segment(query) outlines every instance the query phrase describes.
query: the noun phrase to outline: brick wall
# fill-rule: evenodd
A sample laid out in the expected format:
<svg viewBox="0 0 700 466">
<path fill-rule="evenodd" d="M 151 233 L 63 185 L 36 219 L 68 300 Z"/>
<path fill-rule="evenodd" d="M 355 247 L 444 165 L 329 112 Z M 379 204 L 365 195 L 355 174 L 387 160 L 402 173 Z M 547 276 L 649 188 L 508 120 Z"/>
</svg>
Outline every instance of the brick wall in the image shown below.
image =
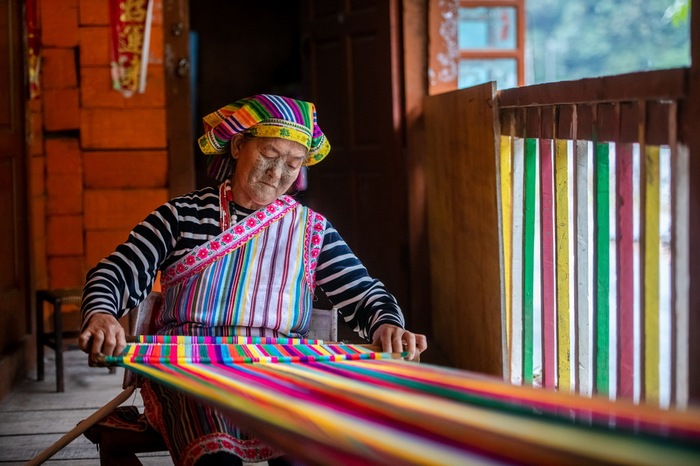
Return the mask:
<svg viewBox="0 0 700 466">
<path fill-rule="evenodd" d="M 33 207 L 32 221 L 35 286 L 39 288 L 81 287 L 87 270 L 124 240 L 131 228 L 167 198 L 167 181 L 166 124 L 163 60 L 162 5 L 160 0 L 155 1 L 146 91 L 128 98 L 111 89 L 109 54 L 109 21 L 107 0 L 41 0 L 40 4 L 42 52 L 41 96 L 29 103 L 29 141 L 31 194 Z"/>
</svg>

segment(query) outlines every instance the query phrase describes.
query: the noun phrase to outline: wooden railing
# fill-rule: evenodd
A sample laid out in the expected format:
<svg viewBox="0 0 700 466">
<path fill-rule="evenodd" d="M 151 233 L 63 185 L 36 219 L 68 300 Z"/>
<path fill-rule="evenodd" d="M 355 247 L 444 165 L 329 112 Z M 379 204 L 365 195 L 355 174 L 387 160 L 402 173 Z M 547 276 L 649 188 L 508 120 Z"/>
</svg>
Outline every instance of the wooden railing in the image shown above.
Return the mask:
<svg viewBox="0 0 700 466">
<path fill-rule="evenodd" d="M 513 383 L 533 385 L 591 396 L 595 394 L 667 406 L 683 406 L 688 403 L 689 239 L 689 153 L 678 128 L 690 70 L 683 68 L 501 90 L 496 96 L 499 194 L 504 341 L 504 372 Z"/>
</svg>

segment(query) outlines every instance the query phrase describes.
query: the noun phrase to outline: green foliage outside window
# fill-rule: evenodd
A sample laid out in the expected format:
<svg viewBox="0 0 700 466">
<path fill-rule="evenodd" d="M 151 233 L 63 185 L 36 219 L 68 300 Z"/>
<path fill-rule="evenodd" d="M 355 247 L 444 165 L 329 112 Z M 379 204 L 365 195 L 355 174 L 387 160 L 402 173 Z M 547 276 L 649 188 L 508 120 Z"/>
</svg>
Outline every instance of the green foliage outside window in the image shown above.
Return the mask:
<svg viewBox="0 0 700 466">
<path fill-rule="evenodd" d="M 649 70 L 690 66 L 689 0 L 567 0 L 526 0 L 527 23 L 526 76 L 527 84 L 568 80 Z"/>
</svg>

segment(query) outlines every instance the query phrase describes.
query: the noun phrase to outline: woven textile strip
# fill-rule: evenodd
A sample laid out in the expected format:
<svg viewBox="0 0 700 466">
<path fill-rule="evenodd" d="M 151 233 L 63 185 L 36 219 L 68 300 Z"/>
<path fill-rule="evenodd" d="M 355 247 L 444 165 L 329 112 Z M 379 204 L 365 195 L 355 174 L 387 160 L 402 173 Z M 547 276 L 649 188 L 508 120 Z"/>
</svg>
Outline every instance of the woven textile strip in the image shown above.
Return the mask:
<svg viewBox="0 0 700 466">
<path fill-rule="evenodd" d="M 241 425 L 257 435 L 309 464 L 471 464 L 475 463 L 564 464 L 624 463 L 629 464 L 700 464 L 700 416 L 698 412 L 682 413 L 641 406 L 511 385 L 499 380 L 452 369 L 385 358 L 385 353 L 376 354 L 368 360 L 344 360 L 287 364 L 273 362 L 228 364 L 220 345 L 200 345 L 194 350 L 175 344 L 160 345 L 177 354 L 177 358 L 161 357 L 167 350 L 153 348 L 154 344 L 135 344 L 128 348 L 126 356 L 111 359 L 152 379 L 188 393 L 225 410 Z M 306 354 L 321 347 L 332 355 L 339 351 L 357 355 L 368 355 L 366 348 L 349 346 L 311 345 L 307 348 L 279 347 L 276 351 Z M 197 362 L 195 356 L 189 359 L 182 354 L 206 355 L 210 363 Z M 128 355 L 157 353 L 159 357 L 134 358 Z"/>
</svg>

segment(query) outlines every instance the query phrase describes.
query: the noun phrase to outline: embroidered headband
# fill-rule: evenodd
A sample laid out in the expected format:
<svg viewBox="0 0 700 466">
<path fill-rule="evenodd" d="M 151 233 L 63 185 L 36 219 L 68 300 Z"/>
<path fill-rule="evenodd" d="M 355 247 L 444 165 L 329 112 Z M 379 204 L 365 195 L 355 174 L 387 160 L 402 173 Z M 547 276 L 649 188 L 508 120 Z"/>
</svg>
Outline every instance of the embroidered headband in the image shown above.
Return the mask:
<svg viewBox="0 0 700 466">
<path fill-rule="evenodd" d="M 205 134 L 198 139 L 198 144 L 202 152 L 208 156 L 208 174 L 219 181 L 223 181 L 231 175 L 235 163 L 229 153 L 230 140 L 235 134 L 246 133 L 258 137 L 277 137 L 298 142 L 310 151 L 305 165 L 314 165 L 327 156 L 330 150 L 330 144 L 318 125 L 315 107 L 312 103 L 281 96 L 262 94 L 239 100 L 203 117 Z"/>
</svg>

